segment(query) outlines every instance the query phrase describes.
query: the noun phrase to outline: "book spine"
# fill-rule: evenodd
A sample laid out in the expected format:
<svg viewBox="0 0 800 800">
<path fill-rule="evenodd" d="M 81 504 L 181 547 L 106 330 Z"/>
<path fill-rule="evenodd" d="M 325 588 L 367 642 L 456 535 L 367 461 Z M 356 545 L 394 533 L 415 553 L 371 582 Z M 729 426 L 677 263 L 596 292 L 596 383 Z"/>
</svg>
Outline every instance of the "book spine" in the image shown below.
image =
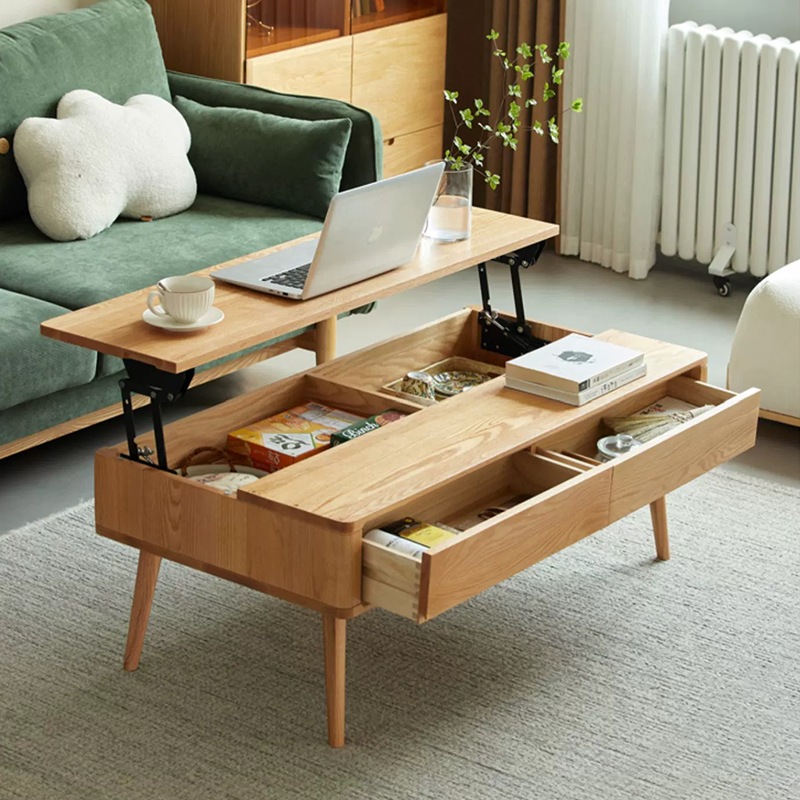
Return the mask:
<svg viewBox="0 0 800 800">
<path fill-rule="evenodd" d="M 610 368 L 599 374 L 578 384 L 577 391 L 580 392 L 590 389 L 611 379 L 643 363 L 644 355 L 641 354 L 634 357 L 628 361 Z"/>
<path fill-rule="evenodd" d="M 517 379 L 511 376 L 506 376 L 506 385 L 510 388 L 522 391 L 575 406 L 581 406 L 617 389 L 645 375 L 647 371 L 645 363 L 602 384 L 579 393 L 563 391 L 539 384 Z"/>
</svg>

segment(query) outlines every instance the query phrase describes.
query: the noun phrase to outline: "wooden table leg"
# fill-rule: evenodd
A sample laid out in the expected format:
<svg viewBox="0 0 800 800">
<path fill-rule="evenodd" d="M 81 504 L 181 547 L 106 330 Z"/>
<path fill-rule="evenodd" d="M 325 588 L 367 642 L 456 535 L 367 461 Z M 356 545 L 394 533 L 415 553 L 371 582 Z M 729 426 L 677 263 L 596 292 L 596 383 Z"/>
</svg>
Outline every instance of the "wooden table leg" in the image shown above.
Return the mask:
<svg viewBox="0 0 800 800">
<path fill-rule="evenodd" d="M 330 614 L 322 613 L 327 709 L 328 740 L 331 747 L 343 747 L 345 743 L 345 664 L 346 642 L 346 620 L 337 618 Z"/>
<path fill-rule="evenodd" d="M 650 504 L 650 509 L 655 541 L 657 557 L 660 560 L 668 560 L 670 559 L 666 503 L 666 498 L 662 497 Z"/>
<path fill-rule="evenodd" d="M 336 335 L 337 317 L 334 316 L 316 323 L 316 364 L 319 365 L 335 359 L 336 355 Z"/>
<path fill-rule="evenodd" d="M 139 559 L 126 647 L 124 662 L 124 669 L 128 671 L 135 671 L 138 667 L 156 585 L 161 561 L 161 557 L 141 549 Z"/>
</svg>

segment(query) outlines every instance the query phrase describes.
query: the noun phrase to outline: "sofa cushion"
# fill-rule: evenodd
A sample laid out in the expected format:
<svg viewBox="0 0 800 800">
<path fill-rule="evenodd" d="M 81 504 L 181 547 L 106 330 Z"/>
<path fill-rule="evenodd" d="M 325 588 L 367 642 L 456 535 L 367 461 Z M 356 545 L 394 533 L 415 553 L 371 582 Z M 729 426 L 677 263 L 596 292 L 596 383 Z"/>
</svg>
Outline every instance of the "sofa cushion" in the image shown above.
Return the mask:
<svg viewBox="0 0 800 800">
<path fill-rule="evenodd" d="M 207 106 L 249 109 L 288 118 L 311 120 L 349 119 L 353 126 L 342 172 L 341 190 L 352 189 L 378 180 L 382 177 L 383 154 L 382 134 L 378 120 L 366 110 L 338 100 L 285 94 L 249 85 L 243 85 L 169 71 L 168 76 L 172 93 Z"/>
<path fill-rule="evenodd" d="M 340 187 L 344 160 L 353 124 L 347 118 L 312 121 L 283 117 L 248 109 L 206 106 L 178 96 L 175 105 L 188 124 L 191 132 L 190 160 L 196 174 L 199 190 L 205 193 L 279 208 L 323 219 L 330 204 Z"/>
<path fill-rule="evenodd" d="M 26 200 L 24 185 L 13 158 L 13 134 L 25 117 L 54 117 L 58 101 L 68 92 L 75 89 L 89 89 L 116 103 L 123 104 L 134 95 L 151 94 L 171 100 L 165 67 L 150 7 L 146 0 L 104 0 L 91 7 L 62 14 L 42 17 L 0 30 L 0 136 L 12 141 L 12 152 L 0 158 L 0 219 L 11 217 L 25 210 Z"/>
<path fill-rule="evenodd" d="M 155 284 L 160 278 L 189 273 L 321 230 L 321 221 L 281 210 L 200 194 L 194 206 L 182 214 L 151 222 L 120 220 L 108 230 L 88 241 L 57 243 L 46 238 L 27 217 L 3 223 L 0 241 L 0 287 L 37 297 L 74 310 Z"/>
<path fill-rule="evenodd" d="M 0 289 L 0 411 L 47 395 L 57 391 L 89 383 L 96 376 L 97 356 L 94 352 L 46 338 L 40 334 L 39 325 L 45 320 L 67 313 L 67 309 L 38 299 Z"/>
<path fill-rule="evenodd" d="M 53 302 L 72 310 L 90 305 L 155 284 L 162 277 L 193 272 L 320 230 L 322 225 L 318 220 L 266 207 L 199 194 L 196 204 L 188 211 L 173 217 L 148 223 L 122 220 L 91 240 L 57 244 L 47 239 L 26 216 L 2 224 L 0 242 L 0 287 Z M 119 360 L 101 355 L 98 375 L 108 375 L 122 368 Z"/>
</svg>

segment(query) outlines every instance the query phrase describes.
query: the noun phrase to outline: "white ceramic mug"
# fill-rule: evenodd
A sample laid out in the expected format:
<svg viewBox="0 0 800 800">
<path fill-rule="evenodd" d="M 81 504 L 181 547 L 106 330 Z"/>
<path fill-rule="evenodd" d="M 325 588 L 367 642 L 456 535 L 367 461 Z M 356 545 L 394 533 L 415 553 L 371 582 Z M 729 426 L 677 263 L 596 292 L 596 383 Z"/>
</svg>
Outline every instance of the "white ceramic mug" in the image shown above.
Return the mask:
<svg viewBox="0 0 800 800">
<path fill-rule="evenodd" d="M 157 288 L 148 294 L 147 305 L 153 314 L 172 318 L 176 323 L 189 324 L 197 321 L 209 310 L 213 303 L 215 292 L 215 284 L 210 278 L 195 276 L 176 276 L 163 279 L 157 283 Z"/>
</svg>

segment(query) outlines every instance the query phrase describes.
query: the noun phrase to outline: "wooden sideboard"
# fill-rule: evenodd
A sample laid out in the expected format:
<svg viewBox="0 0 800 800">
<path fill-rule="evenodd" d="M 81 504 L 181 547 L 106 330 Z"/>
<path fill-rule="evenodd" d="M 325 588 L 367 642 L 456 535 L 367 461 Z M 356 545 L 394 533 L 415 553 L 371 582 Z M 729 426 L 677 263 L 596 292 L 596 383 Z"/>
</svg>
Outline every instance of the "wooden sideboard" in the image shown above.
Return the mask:
<svg viewBox="0 0 800 800">
<path fill-rule="evenodd" d="M 421 166 L 442 155 L 447 19 L 444 0 L 346 0 L 308 2 L 300 9 L 286 0 L 150 0 L 168 69 L 255 85 L 277 91 L 343 100 L 371 111 L 380 122 L 384 141 L 384 177 L 389 177 Z"/>
</svg>

